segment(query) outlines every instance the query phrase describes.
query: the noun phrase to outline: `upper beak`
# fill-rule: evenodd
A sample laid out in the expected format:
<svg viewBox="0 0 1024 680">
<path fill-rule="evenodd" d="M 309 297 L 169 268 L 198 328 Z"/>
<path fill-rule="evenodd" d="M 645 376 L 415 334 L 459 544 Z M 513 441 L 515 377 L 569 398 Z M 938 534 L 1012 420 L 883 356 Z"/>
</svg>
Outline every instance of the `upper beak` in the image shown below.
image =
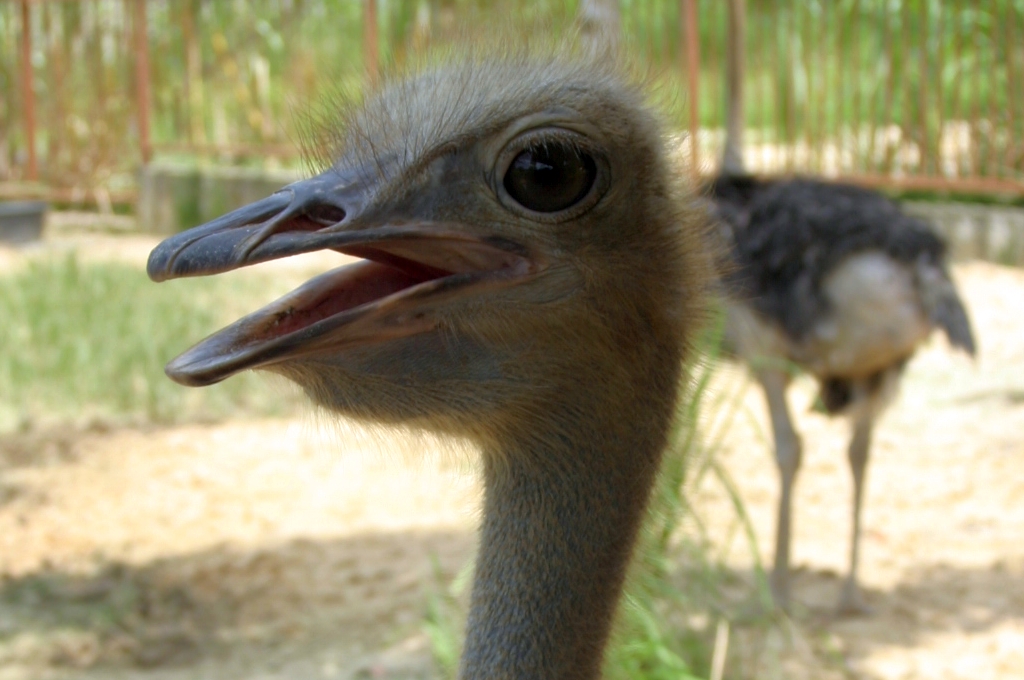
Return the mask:
<svg viewBox="0 0 1024 680">
<path fill-rule="evenodd" d="M 405 218 L 377 224 L 357 219 L 364 203 L 364 185 L 332 169 L 322 174 L 290 185 L 268 197 L 228 213 L 205 224 L 173 236 L 160 243 L 149 256 L 146 272 L 154 282 L 183 277 L 211 275 L 262 262 L 320 250 L 331 249 L 358 257 L 393 262 L 415 253 L 411 260 L 416 263 L 451 273 L 501 268 L 528 254 L 522 246 L 504 239 L 473 236 L 458 224 L 416 221 Z M 459 248 L 423 248 L 423 240 L 460 241 Z M 495 262 L 495 251 L 507 251 L 508 261 Z"/>
<path fill-rule="evenodd" d="M 469 225 L 398 216 L 382 220 L 368 218 L 363 211 L 373 186 L 332 169 L 318 176 L 292 184 L 266 198 L 163 241 L 151 253 L 146 270 L 153 280 L 214 274 L 273 259 L 325 249 L 331 249 L 368 260 L 321 275 L 284 298 L 233 323 L 178 357 L 167 366 L 168 375 L 180 383 L 193 385 L 214 383 L 237 371 L 279 361 L 289 357 L 424 332 L 437 323 L 431 308 L 469 288 L 489 282 L 504 285 L 534 274 L 540 263 L 521 245 L 499 237 L 483 235 Z"/>
<path fill-rule="evenodd" d="M 347 241 L 357 240 L 358 236 L 330 228 L 341 223 L 360 207 L 360 186 L 331 170 L 315 177 L 292 184 L 268 197 L 228 213 L 208 223 L 166 239 L 150 255 L 147 267 L 149 277 L 156 281 L 186 276 L 209 275 L 276 258 L 342 245 Z"/>
</svg>

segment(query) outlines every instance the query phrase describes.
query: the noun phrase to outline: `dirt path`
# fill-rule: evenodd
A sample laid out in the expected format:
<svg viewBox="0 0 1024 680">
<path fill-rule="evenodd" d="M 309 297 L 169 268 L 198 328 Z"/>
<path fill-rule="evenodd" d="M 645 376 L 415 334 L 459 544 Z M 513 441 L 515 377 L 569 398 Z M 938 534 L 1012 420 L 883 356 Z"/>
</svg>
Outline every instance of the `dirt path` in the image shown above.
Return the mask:
<svg viewBox="0 0 1024 680">
<path fill-rule="evenodd" d="M 299 419 L 146 430 L 29 433 L 0 439 L 0 680 L 39 678 L 113 679 L 426 677 L 430 670 L 420 623 L 436 566 L 448 578 L 463 565 L 471 550 L 480 492 L 466 456 L 432 453 L 435 443 L 399 438 L 382 451 L 355 430 L 319 436 L 313 422 Z M 739 664 L 760 677 L 812 677 L 821 666 L 847 677 L 878 679 L 1024 678 L 1024 314 L 1024 273 L 979 263 L 956 269 L 978 329 L 982 356 L 976 364 L 949 354 L 938 339 L 912 362 L 902 395 L 878 430 L 869 479 L 862 574 L 875 617 L 837 621 L 829 616 L 845 566 L 849 517 L 844 425 L 807 412 L 812 386 L 801 382 L 793 394 L 806 452 L 796 499 L 796 630 L 815 660 L 761 643 L 755 652 L 737 652 Z M 764 410 L 757 392 L 747 391 L 744 411 L 726 441 L 722 459 L 743 492 L 766 562 L 770 557 L 776 487 L 775 470 L 763 441 Z M 717 488 L 707 487 L 702 505 L 716 535 L 726 537 L 732 514 Z M 740 574 L 749 573 L 749 552 L 735 540 L 726 562 Z M 734 650 L 745 640 L 742 629 L 734 634 Z"/>
<path fill-rule="evenodd" d="M 347 677 L 366 664 L 367 654 L 418 632 L 426 587 L 435 582 L 433 561 L 448 580 L 469 557 L 477 494 L 473 474 L 418 449 L 431 443 L 408 441 L 383 453 L 353 433 L 322 439 L 303 421 L 263 421 L 161 430 L 16 437 L 4 441 L 0 515 L 0 571 L 4 574 L 0 611 L 0 678 L 77 677 L 170 678 Z M 413 640 L 420 668 L 424 658 L 422 640 Z"/>
</svg>

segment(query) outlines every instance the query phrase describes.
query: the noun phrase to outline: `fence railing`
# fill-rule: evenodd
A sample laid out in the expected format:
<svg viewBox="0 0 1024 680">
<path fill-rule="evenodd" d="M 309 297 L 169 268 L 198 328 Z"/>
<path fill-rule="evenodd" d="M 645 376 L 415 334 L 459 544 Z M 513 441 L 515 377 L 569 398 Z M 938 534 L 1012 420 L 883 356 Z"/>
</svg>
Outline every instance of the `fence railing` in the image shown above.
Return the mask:
<svg viewBox="0 0 1024 680">
<path fill-rule="evenodd" d="M 752 0 L 748 3 L 746 52 L 747 154 L 749 164 L 762 173 L 809 172 L 831 176 L 858 176 L 878 184 L 894 178 L 912 186 L 959 187 L 973 191 L 1020 189 L 1024 174 L 1024 3 L 1020 0 L 817 0 Z"/>
<path fill-rule="evenodd" d="M 66 196 L 110 198 L 134 192 L 136 167 L 150 157 L 206 157 L 235 163 L 286 166 L 298 163 L 294 129 L 296 107 L 311 100 L 324 85 L 360 88 L 379 62 L 401 61 L 427 43 L 455 39 L 461 26 L 493 22 L 496 15 L 558 33 L 570 27 L 577 6 L 573 0 L 252 0 L 244 3 L 191 0 L 0 0 L 0 184 L 0 196 L 17 192 L 10 183 L 36 180 Z M 762 174 L 814 173 L 878 185 L 1024 196 L 1024 0 L 746 0 L 745 147 L 748 168 Z M 695 154 L 704 172 L 713 171 L 724 141 L 727 4 L 718 0 L 621 0 L 623 35 L 652 66 L 655 80 L 685 103 L 675 124 L 682 130 L 695 130 Z"/>
</svg>

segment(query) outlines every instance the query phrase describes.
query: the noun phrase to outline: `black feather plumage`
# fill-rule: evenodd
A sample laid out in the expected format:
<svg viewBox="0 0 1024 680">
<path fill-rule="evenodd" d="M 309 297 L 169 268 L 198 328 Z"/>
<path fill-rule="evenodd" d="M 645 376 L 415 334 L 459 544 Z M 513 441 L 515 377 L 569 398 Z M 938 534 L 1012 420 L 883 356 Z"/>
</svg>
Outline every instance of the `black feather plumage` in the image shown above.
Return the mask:
<svg viewBox="0 0 1024 680">
<path fill-rule="evenodd" d="M 923 260 L 944 269 L 945 244 L 924 221 L 906 214 L 892 201 L 877 192 L 853 186 L 803 179 L 764 182 L 748 176 L 720 176 L 708 187 L 718 217 L 729 225 L 732 238 L 731 248 L 736 267 L 729 281 L 735 292 L 747 298 L 758 312 L 778 322 L 790 337 L 800 340 L 829 309 L 821 288 L 826 275 L 847 256 L 868 250 L 881 250 L 896 260 L 910 264 Z"/>
</svg>

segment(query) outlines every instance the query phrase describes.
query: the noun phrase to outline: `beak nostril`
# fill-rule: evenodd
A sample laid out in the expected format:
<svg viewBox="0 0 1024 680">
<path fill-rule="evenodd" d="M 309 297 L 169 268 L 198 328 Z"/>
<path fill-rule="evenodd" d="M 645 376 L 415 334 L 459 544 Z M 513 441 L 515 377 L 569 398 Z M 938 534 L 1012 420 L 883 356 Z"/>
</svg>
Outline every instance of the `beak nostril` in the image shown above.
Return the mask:
<svg viewBox="0 0 1024 680">
<path fill-rule="evenodd" d="M 343 208 L 329 204 L 322 204 L 308 207 L 305 212 L 306 216 L 312 220 L 325 226 L 331 226 L 341 222 L 345 219 L 347 213 Z"/>
</svg>

